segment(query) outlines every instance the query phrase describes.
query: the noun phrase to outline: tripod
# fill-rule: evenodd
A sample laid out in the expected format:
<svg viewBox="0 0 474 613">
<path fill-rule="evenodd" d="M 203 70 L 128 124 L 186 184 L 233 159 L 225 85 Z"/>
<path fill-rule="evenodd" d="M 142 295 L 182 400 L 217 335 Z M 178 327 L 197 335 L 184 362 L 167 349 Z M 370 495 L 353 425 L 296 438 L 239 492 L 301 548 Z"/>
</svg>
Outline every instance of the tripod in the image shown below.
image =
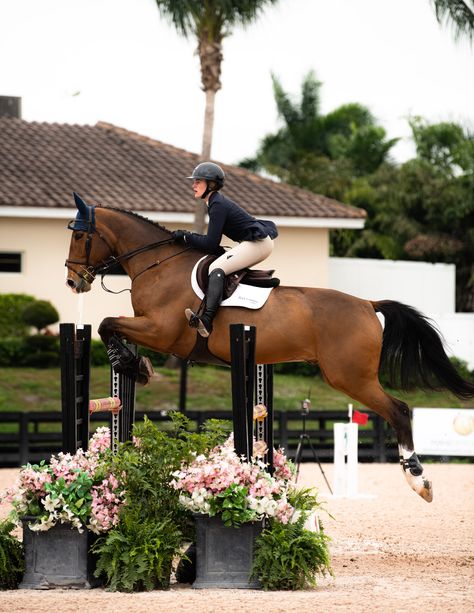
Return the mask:
<svg viewBox="0 0 474 613">
<path fill-rule="evenodd" d="M 299 437 L 299 442 L 297 448 L 295 457 L 296 471 L 296 483 L 298 479 L 299 472 L 303 449 L 304 444 L 307 442 L 313 455 L 314 459 L 317 463 L 326 483 L 329 490 L 332 495 L 333 493 L 331 487 L 327 479 L 318 457 L 314 448 L 311 441 L 310 437 L 306 431 L 306 419 L 310 411 L 303 409 L 301 414 L 303 419 L 303 428 L 302 432 Z"/>
</svg>

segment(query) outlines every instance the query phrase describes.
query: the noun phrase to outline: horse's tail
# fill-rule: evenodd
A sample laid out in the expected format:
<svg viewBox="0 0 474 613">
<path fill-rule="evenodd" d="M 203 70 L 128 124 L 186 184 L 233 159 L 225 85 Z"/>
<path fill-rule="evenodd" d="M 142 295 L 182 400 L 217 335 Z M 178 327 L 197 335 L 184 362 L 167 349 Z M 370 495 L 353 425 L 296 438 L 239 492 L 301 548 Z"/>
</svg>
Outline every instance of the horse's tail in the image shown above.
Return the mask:
<svg viewBox="0 0 474 613">
<path fill-rule="evenodd" d="M 379 371 L 389 374 L 391 384 L 406 390 L 416 387 L 435 390 L 447 389 L 461 399 L 468 399 L 474 397 L 474 384 L 462 378 L 456 370 L 445 352 L 441 335 L 429 319 L 414 308 L 391 300 L 371 302 L 375 310 L 383 314 L 385 318 L 382 349 Z"/>
</svg>

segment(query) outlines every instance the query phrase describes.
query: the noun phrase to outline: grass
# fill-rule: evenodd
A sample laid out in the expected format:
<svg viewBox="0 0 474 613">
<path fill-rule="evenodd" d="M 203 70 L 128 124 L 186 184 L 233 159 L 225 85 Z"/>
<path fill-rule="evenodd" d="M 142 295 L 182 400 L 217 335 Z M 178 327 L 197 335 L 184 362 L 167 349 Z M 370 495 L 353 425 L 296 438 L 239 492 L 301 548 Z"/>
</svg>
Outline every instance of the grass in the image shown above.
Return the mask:
<svg viewBox="0 0 474 613">
<path fill-rule="evenodd" d="M 0 411 L 61 411 L 60 369 L 4 368 L 0 370 Z M 301 401 L 310 395 L 313 410 L 346 410 L 348 403 L 352 402 L 355 408 L 362 408 L 347 396 L 331 388 L 320 379 L 290 375 L 275 375 L 274 386 L 274 406 L 276 410 L 299 410 Z M 231 410 L 231 381 L 229 369 L 209 366 L 195 366 L 188 369 L 187 402 L 187 410 Z M 159 368 L 155 379 L 147 387 L 137 386 L 137 395 L 136 409 L 140 411 L 155 411 L 175 409 L 179 402 L 180 371 L 163 368 Z M 411 407 L 450 407 L 454 408 L 472 406 L 472 402 L 462 402 L 450 393 L 429 393 L 418 390 L 410 393 L 388 390 L 388 392 L 405 401 Z M 109 383 L 110 372 L 108 366 L 93 368 L 91 374 L 90 398 L 106 397 L 110 394 Z"/>
</svg>

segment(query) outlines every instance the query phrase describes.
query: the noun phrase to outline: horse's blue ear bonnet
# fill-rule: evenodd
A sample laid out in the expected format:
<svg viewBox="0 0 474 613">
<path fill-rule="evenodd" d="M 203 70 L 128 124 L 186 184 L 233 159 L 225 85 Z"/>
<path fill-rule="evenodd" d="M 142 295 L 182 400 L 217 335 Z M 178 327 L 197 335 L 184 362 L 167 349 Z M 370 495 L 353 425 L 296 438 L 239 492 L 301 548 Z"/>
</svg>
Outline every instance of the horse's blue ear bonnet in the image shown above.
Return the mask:
<svg viewBox="0 0 474 613">
<path fill-rule="evenodd" d="M 87 205 L 85 202 L 77 193 L 73 192 L 75 203 L 78 210 L 75 220 L 68 225 L 68 228 L 75 231 L 90 231 L 95 229 L 95 206 Z"/>
</svg>

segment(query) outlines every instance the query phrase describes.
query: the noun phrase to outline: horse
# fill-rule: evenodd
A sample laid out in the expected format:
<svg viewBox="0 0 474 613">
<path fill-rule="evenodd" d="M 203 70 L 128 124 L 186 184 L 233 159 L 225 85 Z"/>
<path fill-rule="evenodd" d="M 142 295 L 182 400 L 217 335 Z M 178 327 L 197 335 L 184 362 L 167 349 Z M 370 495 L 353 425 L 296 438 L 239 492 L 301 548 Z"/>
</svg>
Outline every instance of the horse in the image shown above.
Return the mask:
<svg viewBox="0 0 474 613">
<path fill-rule="evenodd" d="M 207 340 L 210 353 L 226 363 L 230 362 L 229 326 L 235 322 L 257 327 L 256 362 L 263 364 L 286 362 L 306 362 L 318 365 L 326 383 L 378 414 L 391 425 L 396 434 L 402 470 L 411 488 L 426 501 L 432 502 L 433 490 L 414 448 L 411 423 L 411 411 L 406 403 L 387 393 L 379 382 L 379 373 L 386 368 L 404 390 L 416 387 L 435 390 L 447 389 L 462 399 L 474 398 L 474 385 L 460 376 L 446 354 L 440 334 L 433 323 L 413 307 L 391 300 L 370 301 L 331 289 L 279 286 L 272 290 L 264 306 L 257 310 L 235 307 L 220 308 L 214 321 L 214 331 Z M 196 343 L 196 331 L 189 326 L 184 314 L 186 306 L 196 310 L 200 302 L 190 284 L 191 272 L 203 253 L 177 242 L 166 228 L 134 212 L 100 205 L 88 205 L 74 193 L 77 210 L 76 219 L 67 224 L 72 234 L 66 265 L 68 269 L 66 283 L 74 293 L 88 292 L 96 276 L 105 274 L 119 263 L 131 279 L 131 299 L 134 317 L 107 317 L 101 322 L 98 332 L 109 353 L 126 368 L 128 358 L 121 340 L 187 359 Z M 141 359 L 138 379 L 145 384 L 152 372 Z M 377 313 L 384 315 L 384 326 L 380 323 Z"/>
</svg>

